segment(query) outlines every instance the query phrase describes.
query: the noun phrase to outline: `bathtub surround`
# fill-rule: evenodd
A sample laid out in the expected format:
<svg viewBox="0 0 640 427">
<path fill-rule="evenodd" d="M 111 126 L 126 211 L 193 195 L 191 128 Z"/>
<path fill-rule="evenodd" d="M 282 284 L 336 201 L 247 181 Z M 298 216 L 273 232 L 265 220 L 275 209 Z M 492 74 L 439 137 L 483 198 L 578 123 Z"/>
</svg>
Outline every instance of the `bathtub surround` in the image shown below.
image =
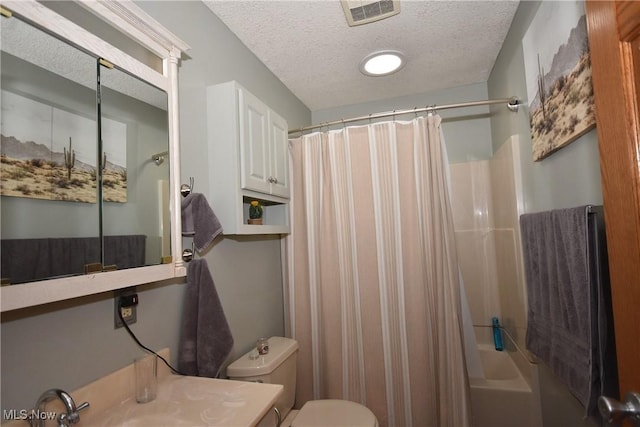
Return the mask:
<svg viewBox="0 0 640 427">
<path fill-rule="evenodd" d="M 531 363 L 532 357 L 525 349 L 524 340 L 526 326 L 526 295 L 519 243 L 518 215 L 522 208 L 522 195 L 519 142 L 515 135 L 504 143 L 491 159 L 451 165 L 452 201 L 458 256 L 472 315 L 477 344 L 481 350 L 485 377 L 470 377 L 472 414 L 475 427 L 542 427 L 537 365 Z M 491 319 L 497 315 L 503 325 L 502 334 L 505 351 L 496 352 Z M 499 358 L 499 362 L 492 363 L 493 368 L 486 369 L 487 362 Z M 504 366 L 504 371 L 496 371 L 495 365 Z"/>
<path fill-rule="evenodd" d="M 514 136 L 507 141 L 490 160 L 451 164 L 452 201 L 458 256 L 470 305 L 473 325 L 488 327 L 477 330 L 492 341 L 491 319 L 498 316 L 502 326 L 509 331 L 521 348 L 524 348 L 524 333 L 526 326 L 526 291 L 522 269 L 518 220 L 522 207 L 521 175 L 519 169 L 520 155 L 518 138 Z"/>
<path fill-rule="evenodd" d="M 297 406 L 314 399 L 336 398 L 356 401 L 370 408 L 384 427 L 437 425 L 462 427 L 469 425 L 469 393 L 463 353 L 459 279 L 448 184 L 446 152 L 441 138 L 440 117 L 435 115 L 404 122 L 386 122 L 309 135 L 292 140 L 292 232 L 287 241 L 289 252 L 289 292 L 293 299 L 292 332 L 301 345 L 298 369 Z"/>
</svg>

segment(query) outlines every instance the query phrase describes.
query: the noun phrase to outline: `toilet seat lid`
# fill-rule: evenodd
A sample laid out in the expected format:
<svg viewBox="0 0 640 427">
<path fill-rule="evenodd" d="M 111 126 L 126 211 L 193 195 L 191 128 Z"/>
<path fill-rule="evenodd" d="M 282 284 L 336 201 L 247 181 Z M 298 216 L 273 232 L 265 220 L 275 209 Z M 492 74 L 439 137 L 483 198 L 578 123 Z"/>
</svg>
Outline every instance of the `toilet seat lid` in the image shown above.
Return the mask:
<svg viewBox="0 0 640 427">
<path fill-rule="evenodd" d="M 305 403 L 293 421 L 291 427 L 320 427 L 333 426 L 337 427 L 342 426 L 347 427 L 377 427 L 378 423 L 374 414 L 366 407 L 362 405 L 351 401 L 327 399 L 325 400 L 316 400 Z"/>
</svg>

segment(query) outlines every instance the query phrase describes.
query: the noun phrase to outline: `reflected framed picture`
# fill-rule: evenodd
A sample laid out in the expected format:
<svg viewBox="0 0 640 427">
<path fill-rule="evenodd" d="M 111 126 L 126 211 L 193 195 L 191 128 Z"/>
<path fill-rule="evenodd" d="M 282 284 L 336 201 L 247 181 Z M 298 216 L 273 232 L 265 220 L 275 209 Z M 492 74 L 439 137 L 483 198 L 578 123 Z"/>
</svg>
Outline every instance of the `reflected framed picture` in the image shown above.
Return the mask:
<svg viewBox="0 0 640 427">
<path fill-rule="evenodd" d="M 96 120 L 49 105 L 2 89 L 1 93 L 0 178 L 0 195 L 51 200 L 97 203 L 97 163 L 101 161 L 103 173 L 103 201 L 127 202 L 126 144 L 127 140 L 127 124 L 106 118 L 102 118 L 102 131 L 103 153 L 99 161 L 97 153 Z"/>
<path fill-rule="evenodd" d="M 524 57 L 533 160 L 539 161 L 572 142 L 592 129 L 596 125 L 590 60 L 584 1 L 542 2 L 522 41 Z"/>
</svg>

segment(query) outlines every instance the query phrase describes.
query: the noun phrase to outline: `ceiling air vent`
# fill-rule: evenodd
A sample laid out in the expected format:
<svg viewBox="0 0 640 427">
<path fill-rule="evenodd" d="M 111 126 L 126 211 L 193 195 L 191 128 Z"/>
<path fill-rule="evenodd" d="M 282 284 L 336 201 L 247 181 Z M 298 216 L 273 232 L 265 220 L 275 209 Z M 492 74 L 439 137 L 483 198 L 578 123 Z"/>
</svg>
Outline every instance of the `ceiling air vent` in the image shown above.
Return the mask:
<svg viewBox="0 0 640 427">
<path fill-rule="evenodd" d="M 366 24 L 396 15 L 400 12 L 400 0 L 381 0 L 377 1 L 365 0 L 343 0 L 341 1 L 349 26 L 354 26 Z"/>
</svg>

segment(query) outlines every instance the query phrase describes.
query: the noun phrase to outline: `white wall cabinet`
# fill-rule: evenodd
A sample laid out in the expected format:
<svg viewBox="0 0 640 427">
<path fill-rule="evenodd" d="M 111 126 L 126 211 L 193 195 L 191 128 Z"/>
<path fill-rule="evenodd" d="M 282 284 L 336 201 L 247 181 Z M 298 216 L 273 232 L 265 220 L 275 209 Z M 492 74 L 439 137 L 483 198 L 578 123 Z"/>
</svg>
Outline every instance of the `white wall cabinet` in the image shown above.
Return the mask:
<svg viewBox="0 0 640 427">
<path fill-rule="evenodd" d="M 289 234 L 289 219 L 288 206 L 289 190 L 288 167 L 288 128 L 285 120 L 235 81 L 207 87 L 207 131 L 209 175 L 209 200 L 222 224 L 225 234 Z M 252 200 L 257 200 L 264 206 L 263 225 L 248 225 L 249 205 Z"/>
<path fill-rule="evenodd" d="M 268 107 L 256 97 L 241 87 L 236 86 L 239 108 L 239 137 L 241 164 L 241 188 L 247 189 L 281 197 L 288 198 L 289 194 L 287 171 L 288 152 L 287 148 L 288 138 L 288 130 L 286 121 Z"/>
</svg>

